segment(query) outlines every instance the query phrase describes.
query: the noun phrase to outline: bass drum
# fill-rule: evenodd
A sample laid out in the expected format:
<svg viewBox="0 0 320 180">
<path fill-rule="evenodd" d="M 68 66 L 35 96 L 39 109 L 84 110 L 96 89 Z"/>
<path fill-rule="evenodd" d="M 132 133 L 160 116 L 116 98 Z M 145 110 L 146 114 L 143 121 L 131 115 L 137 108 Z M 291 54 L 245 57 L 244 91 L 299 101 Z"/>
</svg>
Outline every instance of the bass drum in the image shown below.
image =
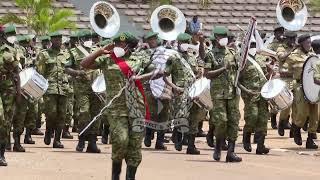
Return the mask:
<svg viewBox="0 0 320 180">
<path fill-rule="evenodd" d="M 307 101 L 313 104 L 315 104 L 319 102 L 319 96 L 320 86 L 314 83 L 314 69 L 315 65 L 320 63 L 320 59 L 316 56 L 310 56 L 305 62 L 303 67 L 302 78 L 302 87 L 305 98 Z"/>
</svg>

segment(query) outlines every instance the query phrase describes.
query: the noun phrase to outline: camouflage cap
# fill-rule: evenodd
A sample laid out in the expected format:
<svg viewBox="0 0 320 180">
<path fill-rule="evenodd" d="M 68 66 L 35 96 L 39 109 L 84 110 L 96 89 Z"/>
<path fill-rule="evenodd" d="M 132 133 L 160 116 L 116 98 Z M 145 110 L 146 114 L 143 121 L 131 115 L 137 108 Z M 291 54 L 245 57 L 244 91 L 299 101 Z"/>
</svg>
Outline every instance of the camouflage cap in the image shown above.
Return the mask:
<svg viewBox="0 0 320 180">
<path fill-rule="evenodd" d="M 114 42 L 122 42 L 133 43 L 138 41 L 138 40 L 134 35 L 129 32 L 121 32 L 123 33 L 118 33 L 113 39 Z"/>
<path fill-rule="evenodd" d="M 60 32 L 56 31 L 56 32 L 49 33 L 49 35 L 51 38 L 54 37 L 62 37 L 62 34 Z"/>
<path fill-rule="evenodd" d="M 158 33 L 151 31 L 149 32 L 145 35 L 145 39 L 150 39 L 150 38 L 158 36 Z"/>
<path fill-rule="evenodd" d="M 183 42 L 190 41 L 192 38 L 192 36 L 186 33 L 180 33 L 177 38 L 177 40 Z"/>
<path fill-rule="evenodd" d="M 16 26 L 12 24 L 11 24 L 5 28 L 4 33 L 8 34 L 11 33 L 16 33 Z"/>
<path fill-rule="evenodd" d="M 228 31 L 229 32 L 227 28 L 223 26 L 218 26 L 214 27 L 214 28 L 212 32 L 214 35 L 228 35 Z"/>
</svg>

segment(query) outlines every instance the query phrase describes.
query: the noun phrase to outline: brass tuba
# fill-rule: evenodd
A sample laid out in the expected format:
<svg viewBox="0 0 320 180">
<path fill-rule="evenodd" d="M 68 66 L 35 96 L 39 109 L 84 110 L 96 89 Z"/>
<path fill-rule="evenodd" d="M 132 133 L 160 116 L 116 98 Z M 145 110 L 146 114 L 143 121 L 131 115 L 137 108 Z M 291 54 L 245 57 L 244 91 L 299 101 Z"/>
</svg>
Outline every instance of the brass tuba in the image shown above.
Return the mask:
<svg viewBox="0 0 320 180">
<path fill-rule="evenodd" d="M 186 29 L 186 20 L 184 14 L 177 8 L 173 6 L 169 5 L 162 5 L 154 10 L 151 16 L 150 23 L 151 23 L 151 27 L 153 31 L 159 33 L 159 37 L 164 40 L 170 41 L 175 40 L 180 33 L 184 33 Z"/>
<path fill-rule="evenodd" d="M 96 33 L 103 37 L 108 38 L 112 37 L 119 31 L 120 25 L 120 17 L 117 11 L 114 6 L 113 6 L 109 3 L 103 1 L 99 1 L 94 4 L 91 8 L 90 13 L 90 22 L 93 29 Z"/>
<path fill-rule="evenodd" d="M 280 0 L 276 8 L 276 13 L 278 21 L 285 29 L 292 31 L 297 31 L 301 29 L 302 29 L 306 22 L 308 17 L 308 12 L 307 8 L 305 4 L 302 0 Z"/>
</svg>

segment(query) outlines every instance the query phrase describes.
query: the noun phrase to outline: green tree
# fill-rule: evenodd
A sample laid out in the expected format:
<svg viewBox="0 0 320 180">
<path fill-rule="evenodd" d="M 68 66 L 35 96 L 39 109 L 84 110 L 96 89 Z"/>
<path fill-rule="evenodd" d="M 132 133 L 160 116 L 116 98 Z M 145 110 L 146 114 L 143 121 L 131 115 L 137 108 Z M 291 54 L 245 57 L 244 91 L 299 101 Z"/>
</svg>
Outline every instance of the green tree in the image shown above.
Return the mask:
<svg viewBox="0 0 320 180">
<path fill-rule="evenodd" d="M 17 16 L 16 14 L 10 13 L 0 18 L 0 23 L 2 24 L 13 23 L 23 25 L 27 27 L 29 31 L 34 33 L 37 35 L 44 35 L 48 33 L 53 32 L 67 28 L 75 28 L 76 26 L 74 22 L 69 22 L 68 18 L 74 15 L 73 11 L 68 9 L 54 9 L 52 6 L 52 0 L 15 0 L 15 2 L 20 9 L 25 13 L 25 16 Z"/>
</svg>

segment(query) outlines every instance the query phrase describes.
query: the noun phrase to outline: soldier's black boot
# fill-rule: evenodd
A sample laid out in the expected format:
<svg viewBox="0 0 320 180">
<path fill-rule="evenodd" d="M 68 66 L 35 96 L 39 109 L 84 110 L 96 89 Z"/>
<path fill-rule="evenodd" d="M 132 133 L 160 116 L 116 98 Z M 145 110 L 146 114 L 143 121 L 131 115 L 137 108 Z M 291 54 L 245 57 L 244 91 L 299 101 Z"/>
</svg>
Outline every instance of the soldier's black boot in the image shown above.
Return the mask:
<svg viewBox="0 0 320 180">
<path fill-rule="evenodd" d="M 176 139 L 174 145 L 175 143 L 175 149 L 178 151 L 182 151 L 182 133 L 181 133 L 176 130 L 175 139 Z"/>
<path fill-rule="evenodd" d="M 24 139 L 24 144 L 35 144 L 35 140 L 34 142 L 31 136 L 31 132 L 32 130 L 27 128 L 26 131 Z"/>
<path fill-rule="evenodd" d="M 25 152 L 25 149 L 21 146 L 20 139 L 20 135 L 14 134 L 14 142 L 13 151 L 16 152 Z"/>
<path fill-rule="evenodd" d="M 197 135 L 193 134 L 190 134 L 186 137 L 188 137 L 188 145 L 187 149 L 186 154 L 199 155 L 200 153 L 200 151 L 196 148 L 195 143 L 195 136 Z"/>
<path fill-rule="evenodd" d="M 217 137 L 216 142 L 216 143 L 213 155 L 213 159 L 217 161 L 220 161 L 221 157 L 221 147 L 224 140 L 225 139 L 218 139 Z"/>
<path fill-rule="evenodd" d="M 136 170 L 137 172 L 137 167 L 129 166 L 127 166 L 126 173 L 126 180 L 135 180 Z"/>
<path fill-rule="evenodd" d="M 263 154 L 268 154 L 270 150 L 270 149 L 265 147 L 264 142 L 265 144 L 265 136 L 262 132 L 258 132 L 257 134 L 258 138 L 257 148 L 256 150 L 256 154 L 262 155 Z"/>
<path fill-rule="evenodd" d="M 297 145 L 301 146 L 302 144 L 301 130 L 300 130 L 301 128 L 297 126 L 293 123 L 292 122 L 292 127 L 293 131 L 294 141 Z"/>
<path fill-rule="evenodd" d="M 53 148 L 64 148 L 64 146 L 61 142 L 60 140 L 61 138 L 62 132 L 62 128 L 56 128 L 55 131 L 53 146 Z"/>
<path fill-rule="evenodd" d="M 221 149 L 224 151 L 227 151 L 228 150 L 228 146 L 226 142 L 226 139 L 224 139 L 222 143 Z"/>
<path fill-rule="evenodd" d="M 90 135 L 89 138 L 88 146 L 86 152 L 89 153 L 101 153 L 101 151 L 97 146 L 96 142 L 97 140 L 97 135 Z"/>
<path fill-rule="evenodd" d="M 120 175 L 122 166 L 122 162 L 118 162 L 112 161 L 112 180 L 120 180 Z"/>
<path fill-rule="evenodd" d="M 237 156 L 235 152 L 234 154 L 235 145 L 235 141 L 229 141 L 228 145 L 228 149 L 226 158 L 226 162 L 241 162 L 242 160 L 242 158 Z"/>
<path fill-rule="evenodd" d="M 53 133 L 53 129 L 51 128 L 46 128 L 44 139 L 44 143 L 47 145 L 50 145 L 51 141 L 51 136 Z"/>
<path fill-rule="evenodd" d="M 280 136 L 284 136 L 285 132 L 285 124 L 288 123 L 284 120 L 279 120 L 278 127 L 278 133 Z"/>
<path fill-rule="evenodd" d="M 83 152 L 83 150 L 85 147 L 85 137 L 82 135 L 78 137 L 78 143 L 76 149 L 76 151 L 81 152 Z"/>
<path fill-rule="evenodd" d="M 11 139 L 11 135 L 9 135 L 8 138 L 8 142 L 5 146 L 5 148 L 7 151 L 11 151 L 12 150 Z"/>
<path fill-rule="evenodd" d="M 306 132 L 308 130 L 309 120 L 309 116 L 305 122 L 304 126 L 301 128 Z"/>
<path fill-rule="evenodd" d="M 31 135 L 44 135 L 44 133 L 39 129 L 41 128 L 36 128 L 32 130 Z"/>
<path fill-rule="evenodd" d="M 157 133 L 157 137 L 156 142 L 155 149 L 160 150 L 167 150 L 167 147 L 164 145 L 165 131 L 158 131 Z"/>
<path fill-rule="evenodd" d="M 104 127 L 102 133 L 101 143 L 104 144 L 108 144 L 109 132 L 109 126 L 104 125 Z"/>
<path fill-rule="evenodd" d="M 69 125 L 65 125 L 64 130 L 63 128 L 62 138 L 65 139 L 73 139 L 73 136 L 70 134 L 69 129 Z"/>
<path fill-rule="evenodd" d="M 152 133 L 153 133 L 151 128 L 146 128 L 145 136 L 144 140 L 144 144 L 146 147 L 150 147 L 151 145 L 152 137 Z"/>
<path fill-rule="evenodd" d="M 209 130 L 206 136 L 206 140 L 209 147 L 214 147 L 214 130 L 213 126 L 209 126 Z"/>
<path fill-rule="evenodd" d="M 290 116 L 288 116 L 288 118 L 284 123 L 284 129 L 290 129 L 291 127 L 291 123 L 289 121 Z"/>
<path fill-rule="evenodd" d="M 308 137 L 306 143 L 306 149 L 318 149 L 318 147 L 315 143 L 312 137 L 312 133 L 308 133 Z"/>
<path fill-rule="evenodd" d="M 206 137 L 206 135 L 202 129 L 203 125 L 203 121 L 202 121 L 198 123 L 198 132 L 196 136 L 197 137 Z"/>
<path fill-rule="evenodd" d="M 7 166 L 8 165 L 5 158 L 4 153 L 5 155 L 6 145 L 4 144 L 0 144 L 0 166 Z"/>
<path fill-rule="evenodd" d="M 277 129 L 277 119 L 276 121 L 277 114 L 271 113 L 271 125 L 272 129 Z"/>
<path fill-rule="evenodd" d="M 243 135 L 243 145 L 244 149 L 248 152 L 252 152 L 251 141 L 251 133 L 249 132 L 244 132 Z"/>
</svg>

